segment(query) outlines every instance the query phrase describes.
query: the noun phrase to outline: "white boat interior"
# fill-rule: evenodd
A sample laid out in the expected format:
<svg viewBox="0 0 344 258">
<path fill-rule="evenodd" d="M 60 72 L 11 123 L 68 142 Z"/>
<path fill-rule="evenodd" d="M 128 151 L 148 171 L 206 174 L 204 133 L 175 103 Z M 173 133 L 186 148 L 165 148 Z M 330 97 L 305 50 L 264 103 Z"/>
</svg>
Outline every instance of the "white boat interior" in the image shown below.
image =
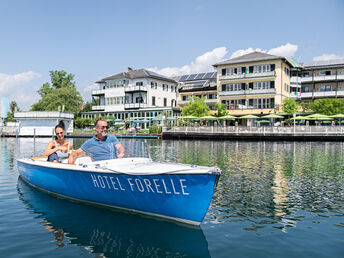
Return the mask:
<svg viewBox="0 0 344 258">
<path fill-rule="evenodd" d="M 136 175 L 172 174 L 220 174 L 221 172 L 218 167 L 210 167 L 186 164 L 167 162 L 157 162 L 153 161 L 149 158 L 132 157 L 128 158 L 106 160 L 93 162 L 90 156 L 84 156 L 78 157 L 73 165 L 67 163 L 67 159 L 60 163 L 48 162 L 47 157 L 36 157 L 29 159 L 21 159 L 26 163 L 39 166 L 61 169 L 75 170 L 88 172 L 113 173 Z"/>
</svg>

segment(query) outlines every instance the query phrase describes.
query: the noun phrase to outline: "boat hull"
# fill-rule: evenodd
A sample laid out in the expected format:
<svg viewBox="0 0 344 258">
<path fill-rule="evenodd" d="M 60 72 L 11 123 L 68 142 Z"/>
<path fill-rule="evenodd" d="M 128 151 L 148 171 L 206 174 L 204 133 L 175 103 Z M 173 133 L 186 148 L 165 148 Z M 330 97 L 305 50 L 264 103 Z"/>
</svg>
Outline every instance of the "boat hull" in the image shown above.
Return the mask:
<svg viewBox="0 0 344 258">
<path fill-rule="evenodd" d="M 206 213 L 212 198 L 216 182 L 219 175 L 214 173 L 206 174 L 170 174 L 136 175 L 94 171 L 80 171 L 73 169 L 67 169 L 72 165 L 65 165 L 65 168 L 53 168 L 37 164 L 23 160 L 18 160 L 18 167 L 20 175 L 24 180 L 33 186 L 43 190 L 63 197 L 95 204 L 118 208 L 171 219 L 190 224 L 199 225 L 202 221 Z"/>
</svg>

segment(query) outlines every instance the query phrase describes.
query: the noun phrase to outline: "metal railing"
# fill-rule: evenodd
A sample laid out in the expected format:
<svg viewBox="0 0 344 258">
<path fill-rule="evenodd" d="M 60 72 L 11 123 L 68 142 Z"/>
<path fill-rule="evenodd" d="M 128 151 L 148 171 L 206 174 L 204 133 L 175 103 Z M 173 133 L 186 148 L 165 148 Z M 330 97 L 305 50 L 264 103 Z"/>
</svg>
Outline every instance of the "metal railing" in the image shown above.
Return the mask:
<svg viewBox="0 0 344 258">
<path fill-rule="evenodd" d="M 196 126 L 174 127 L 169 128 L 165 126 L 162 132 L 188 133 L 201 134 L 209 134 L 213 133 L 220 134 L 260 134 L 281 135 L 281 134 L 290 135 L 344 135 L 344 126 L 301 126 L 297 125 L 297 126 L 286 127 L 264 126 L 254 126 L 250 127 L 244 126 L 227 126 L 223 127 L 219 126 L 208 126 L 210 127 L 202 126 Z"/>
</svg>

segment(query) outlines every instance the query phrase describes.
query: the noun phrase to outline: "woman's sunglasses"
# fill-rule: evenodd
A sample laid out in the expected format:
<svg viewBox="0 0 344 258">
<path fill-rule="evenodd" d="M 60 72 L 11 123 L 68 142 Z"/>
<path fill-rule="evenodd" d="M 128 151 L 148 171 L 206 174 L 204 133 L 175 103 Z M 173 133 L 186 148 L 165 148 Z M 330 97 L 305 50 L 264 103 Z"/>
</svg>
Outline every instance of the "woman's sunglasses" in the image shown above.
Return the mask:
<svg viewBox="0 0 344 258">
<path fill-rule="evenodd" d="M 61 135 L 65 132 L 58 132 L 60 133 L 56 133 L 56 135 Z"/>
</svg>

